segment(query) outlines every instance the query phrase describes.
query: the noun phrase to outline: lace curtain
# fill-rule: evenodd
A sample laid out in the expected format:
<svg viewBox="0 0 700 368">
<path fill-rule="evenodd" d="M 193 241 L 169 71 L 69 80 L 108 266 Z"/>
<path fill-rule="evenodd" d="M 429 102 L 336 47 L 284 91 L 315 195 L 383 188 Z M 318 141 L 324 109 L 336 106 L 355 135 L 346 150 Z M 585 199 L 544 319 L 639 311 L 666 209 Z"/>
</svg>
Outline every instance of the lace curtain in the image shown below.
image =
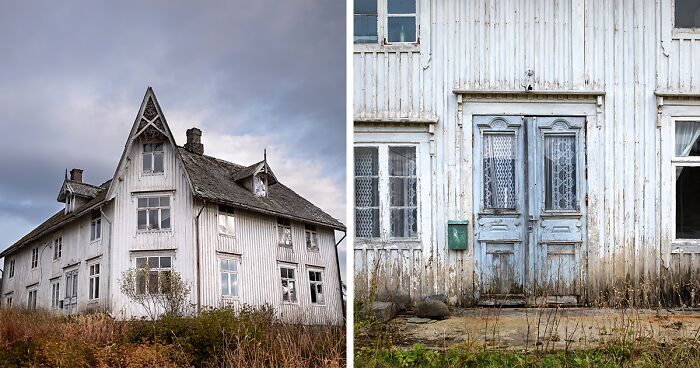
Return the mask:
<svg viewBox="0 0 700 368">
<path fill-rule="evenodd" d="M 545 136 L 545 176 L 546 180 L 545 191 L 545 209 L 550 210 L 575 210 L 577 205 L 576 196 L 576 157 L 575 136 Z"/>
<path fill-rule="evenodd" d="M 379 237 L 379 211 L 378 188 L 378 150 L 374 147 L 362 147 L 355 149 L 355 190 L 356 200 L 355 207 L 356 237 Z"/>
<path fill-rule="evenodd" d="M 415 147 L 389 147 L 389 170 L 390 192 L 391 224 L 391 236 L 405 238 L 415 237 L 417 234 L 417 192 L 416 161 L 416 151 Z"/>
<path fill-rule="evenodd" d="M 678 121 L 675 125 L 675 151 L 677 157 L 685 157 L 689 156 L 694 145 L 700 137 L 700 122 L 694 122 Z M 676 173 L 678 178 L 682 172 L 682 168 L 680 166 Z"/>
<path fill-rule="evenodd" d="M 515 209 L 515 137 L 512 135 L 500 135 L 488 134 L 483 137 L 484 207 L 486 208 Z"/>
</svg>

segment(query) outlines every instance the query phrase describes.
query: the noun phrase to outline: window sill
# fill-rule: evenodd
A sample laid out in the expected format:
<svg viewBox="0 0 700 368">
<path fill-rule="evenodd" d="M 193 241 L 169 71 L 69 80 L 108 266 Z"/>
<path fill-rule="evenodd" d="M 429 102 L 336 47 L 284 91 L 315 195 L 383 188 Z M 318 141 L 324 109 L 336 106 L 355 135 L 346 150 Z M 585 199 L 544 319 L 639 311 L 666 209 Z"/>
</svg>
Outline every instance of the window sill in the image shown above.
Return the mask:
<svg viewBox="0 0 700 368">
<path fill-rule="evenodd" d="M 325 307 L 327 306 L 324 302 L 324 304 L 315 303 L 311 303 L 312 307 Z"/>
<path fill-rule="evenodd" d="M 163 176 L 166 174 L 163 172 L 157 172 L 159 173 L 151 172 L 142 172 L 142 176 Z"/>
<path fill-rule="evenodd" d="M 164 230 L 137 230 L 137 234 L 149 234 L 168 233 L 172 233 L 172 229 L 166 229 Z"/>
<path fill-rule="evenodd" d="M 98 239 L 92 240 L 90 242 L 91 245 L 97 243 L 101 241 L 101 238 L 96 238 Z"/>
<path fill-rule="evenodd" d="M 299 306 L 299 302 L 291 302 L 283 301 L 282 304 L 285 305 L 295 306 Z"/>
<path fill-rule="evenodd" d="M 691 39 L 691 40 L 700 39 L 700 28 L 673 28 L 672 31 L 672 37 L 671 35 L 672 40 Z"/>
<path fill-rule="evenodd" d="M 420 52 L 420 45 L 417 41 L 416 43 L 392 43 L 388 44 L 372 43 L 357 43 L 353 44 L 353 51 L 356 53 L 363 53 L 376 52 L 380 53 L 387 52 Z"/>
<path fill-rule="evenodd" d="M 278 247 L 281 248 L 288 249 L 292 250 L 293 248 L 293 244 L 291 245 L 282 244 L 278 244 Z"/>
<path fill-rule="evenodd" d="M 219 236 L 222 237 L 230 239 L 235 239 L 236 237 L 235 235 L 226 233 L 219 233 Z"/>
<path fill-rule="evenodd" d="M 305 249 L 309 252 L 316 253 L 320 253 L 320 249 L 318 248 L 307 248 Z"/>
</svg>

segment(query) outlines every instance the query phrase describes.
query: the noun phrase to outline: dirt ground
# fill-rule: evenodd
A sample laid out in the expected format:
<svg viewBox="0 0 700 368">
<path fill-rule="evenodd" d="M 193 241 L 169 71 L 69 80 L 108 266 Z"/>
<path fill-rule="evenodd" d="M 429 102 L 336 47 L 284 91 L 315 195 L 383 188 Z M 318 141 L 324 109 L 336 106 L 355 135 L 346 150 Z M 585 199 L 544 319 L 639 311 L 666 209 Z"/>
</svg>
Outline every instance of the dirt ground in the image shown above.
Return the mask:
<svg viewBox="0 0 700 368">
<path fill-rule="evenodd" d="M 411 345 L 419 342 L 431 347 L 447 347 L 457 344 L 476 344 L 516 349 L 566 349 L 592 348 L 606 341 L 628 342 L 636 340 L 651 339 L 659 343 L 670 342 L 675 339 L 700 337 L 700 311 L 665 310 L 596 309 L 586 308 L 472 308 L 452 310 L 452 317 L 439 321 L 427 321 L 410 322 L 412 315 L 401 315 L 390 322 L 400 337 L 402 344 Z"/>
</svg>

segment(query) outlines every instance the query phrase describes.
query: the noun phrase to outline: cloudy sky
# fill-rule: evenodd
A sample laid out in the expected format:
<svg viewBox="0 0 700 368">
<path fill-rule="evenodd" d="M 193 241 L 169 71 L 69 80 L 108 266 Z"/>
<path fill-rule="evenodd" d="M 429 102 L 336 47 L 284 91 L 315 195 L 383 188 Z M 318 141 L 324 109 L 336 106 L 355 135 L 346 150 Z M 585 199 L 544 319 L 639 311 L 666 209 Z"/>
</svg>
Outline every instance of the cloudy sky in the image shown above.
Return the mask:
<svg viewBox="0 0 700 368">
<path fill-rule="evenodd" d="M 0 251 L 7 247 L 62 207 L 56 200 L 66 168 L 83 167 L 85 181 L 98 184 L 111 178 L 147 86 L 152 85 L 178 144 L 184 144 L 186 128 L 196 126 L 203 130 L 204 153 L 243 164 L 251 164 L 261 159 L 266 146 L 271 167 L 281 181 L 345 223 L 345 0 L 248 1 L 237 0 L 221 2 L 193 1 L 96 2 L 92 1 L 0 1 Z M 343 244 L 340 263 L 344 265 L 345 248 Z"/>
</svg>

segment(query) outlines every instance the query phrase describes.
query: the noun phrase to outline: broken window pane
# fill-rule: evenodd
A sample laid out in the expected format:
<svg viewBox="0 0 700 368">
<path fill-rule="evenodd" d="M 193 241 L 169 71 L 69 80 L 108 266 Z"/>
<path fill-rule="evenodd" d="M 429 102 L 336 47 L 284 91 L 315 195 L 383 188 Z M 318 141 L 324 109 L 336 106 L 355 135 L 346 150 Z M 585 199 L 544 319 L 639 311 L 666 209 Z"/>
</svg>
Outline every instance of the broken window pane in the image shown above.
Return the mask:
<svg viewBox="0 0 700 368">
<path fill-rule="evenodd" d="M 485 134 L 483 137 L 483 172 L 484 194 L 484 207 L 487 209 L 515 209 L 515 136 L 511 134 Z"/>
<path fill-rule="evenodd" d="M 378 43 L 377 30 L 377 0 L 354 0 L 354 43 Z"/>
<path fill-rule="evenodd" d="M 696 0 L 675 0 L 675 12 L 674 28 L 695 28 L 700 27 L 700 1 Z"/>
<path fill-rule="evenodd" d="M 545 152 L 544 156 L 545 184 L 545 210 L 577 210 L 577 193 L 576 181 L 577 177 L 576 168 L 576 151 L 575 136 L 545 136 L 544 143 Z"/>
<path fill-rule="evenodd" d="M 391 237 L 408 238 L 417 236 L 417 202 L 416 151 L 416 147 L 389 147 L 389 167 L 390 205 L 391 219 L 390 217 Z"/>
<path fill-rule="evenodd" d="M 677 167 L 676 172 L 676 239 L 700 239 L 700 167 Z"/>
</svg>

